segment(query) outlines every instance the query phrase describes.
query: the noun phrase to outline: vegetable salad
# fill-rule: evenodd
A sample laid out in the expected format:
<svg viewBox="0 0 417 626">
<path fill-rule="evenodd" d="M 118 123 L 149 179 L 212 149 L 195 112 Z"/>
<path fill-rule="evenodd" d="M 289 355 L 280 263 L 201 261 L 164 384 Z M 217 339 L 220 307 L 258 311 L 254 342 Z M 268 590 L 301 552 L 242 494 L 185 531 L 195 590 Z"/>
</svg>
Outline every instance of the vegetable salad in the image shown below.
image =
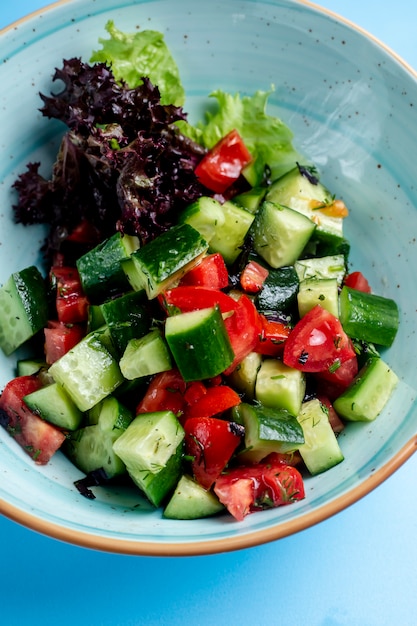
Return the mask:
<svg viewBox="0 0 417 626">
<path fill-rule="evenodd" d="M 108 22 L 108 36 L 87 63 L 78 58 L 66 59 L 52 77 L 63 85 L 59 93 L 42 96 L 42 115 L 62 121 L 66 128 L 49 181 L 39 174 L 39 163 L 30 163 L 14 184 L 18 199 L 13 209 L 16 223 L 49 225 L 43 248 L 46 272 L 36 267 L 20 268 L 0 289 L 0 347 L 8 356 L 24 345 L 28 355 L 17 362 L 17 376 L 7 384 L 0 398 L 0 422 L 37 464 L 46 464 L 59 449 L 86 475 L 75 484 L 82 494 L 93 499 L 95 486 L 123 481 L 140 490 L 167 518 L 192 519 L 228 511 L 238 522 L 254 511 L 293 503 L 305 497 L 304 477 L 326 471 L 344 460 L 339 436 L 348 422 L 376 420 L 395 388 L 398 378 L 380 354 L 393 343 L 400 319 L 396 302 L 373 293 L 365 275 L 349 267 L 350 245 L 342 231 L 349 209 L 321 183 L 317 170 L 292 147 L 292 133 L 281 120 L 266 113 L 269 92 L 257 91 L 253 96 L 213 92 L 217 108 L 193 126 L 184 111 L 185 96 L 177 66 L 160 33 L 148 30 L 127 35 Z"/>
</svg>

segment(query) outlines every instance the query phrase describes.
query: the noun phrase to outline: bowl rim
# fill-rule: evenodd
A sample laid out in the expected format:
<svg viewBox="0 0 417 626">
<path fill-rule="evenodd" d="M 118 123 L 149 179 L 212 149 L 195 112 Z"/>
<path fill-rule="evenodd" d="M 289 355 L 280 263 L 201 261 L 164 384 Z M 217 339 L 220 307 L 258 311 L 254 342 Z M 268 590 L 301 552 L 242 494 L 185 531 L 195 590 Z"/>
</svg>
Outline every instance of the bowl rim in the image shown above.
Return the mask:
<svg viewBox="0 0 417 626">
<path fill-rule="evenodd" d="M 378 487 L 403 465 L 417 450 L 417 432 L 404 444 L 402 448 L 381 467 L 356 486 L 333 500 L 297 518 L 265 528 L 225 538 L 199 541 L 161 543 L 154 541 L 135 539 L 122 539 L 76 530 L 64 525 L 48 521 L 7 502 L 0 498 L 0 513 L 14 522 L 42 535 L 77 546 L 104 552 L 138 556 L 197 556 L 229 552 L 257 546 L 287 537 L 319 524 L 357 502 Z M 392 49 L 365 29 L 334 11 L 309 0 L 287 0 L 327 16 L 352 29 L 380 47 L 394 60 L 401 64 L 417 81 L 417 71 Z M 71 5 L 75 0 L 58 0 L 29 13 L 0 29 L 0 38 L 4 35 L 40 16 L 47 14 L 66 5 Z"/>
<path fill-rule="evenodd" d="M 399 452 L 378 470 L 354 488 L 330 502 L 298 518 L 264 529 L 254 531 L 234 537 L 192 542 L 162 543 L 146 541 L 119 539 L 112 537 L 91 534 L 76 530 L 50 522 L 26 512 L 22 512 L 19 508 L 0 500 L 0 512 L 11 520 L 43 535 L 71 544 L 99 551 L 136 556 L 198 556 L 235 551 L 257 546 L 281 539 L 312 527 L 335 515 L 361 499 L 378 487 L 405 463 L 417 450 L 417 433 L 401 448 Z"/>
</svg>

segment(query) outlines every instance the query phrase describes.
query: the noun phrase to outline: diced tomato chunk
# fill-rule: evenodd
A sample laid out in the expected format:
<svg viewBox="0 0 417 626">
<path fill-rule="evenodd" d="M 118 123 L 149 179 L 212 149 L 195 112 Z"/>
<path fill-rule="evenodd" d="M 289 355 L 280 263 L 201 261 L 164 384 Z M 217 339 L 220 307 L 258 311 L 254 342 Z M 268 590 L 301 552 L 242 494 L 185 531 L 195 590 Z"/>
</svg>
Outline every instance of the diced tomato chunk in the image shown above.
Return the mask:
<svg viewBox="0 0 417 626">
<path fill-rule="evenodd" d="M 100 240 L 100 233 L 92 223 L 85 219 L 82 219 L 77 226 L 75 226 L 68 236 L 67 241 L 78 243 L 94 245 L 98 244 Z"/>
<path fill-rule="evenodd" d="M 345 425 L 335 410 L 331 401 L 326 395 L 322 394 L 317 394 L 317 397 L 323 406 L 325 406 L 328 412 L 329 421 L 332 428 L 335 433 L 339 433 L 343 431 L 345 427 Z"/>
<path fill-rule="evenodd" d="M 316 305 L 296 324 L 285 343 L 283 360 L 286 365 L 305 372 L 320 372 L 336 370 L 342 364 L 356 355 L 351 342 L 344 331 L 340 322 L 336 317 L 319 305 Z"/>
<path fill-rule="evenodd" d="M 346 276 L 344 280 L 344 285 L 350 288 L 355 289 L 367 293 L 371 293 L 371 288 L 368 281 L 364 275 L 360 271 L 355 271 Z"/>
<path fill-rule="evenodd" d="M 52 320 L 48 322 L 48 326 L 44 329 L 45 343 L 45 349 L 46 361 L 49 365 L 55 362 L 70 350 L 85 336 L 86 331 L 84 325 L 78 324 L 65 324 L 61 322 Z"/>
<path fill-rule="evenodd" d="M 234 360 L 230 366 L 225 372 L 226 375 L 230 374 L 237 366 L 249 353 L 253 351 L 258 343 L 261 330 L 261 323 L 258 311 L 252 301 L 247 295 L 243 294 L 235 303 L 234 311 L 232 315 L 226 317 L 224 321 L 235 356 Z"/>
<path fill-rule="evenodd" d="M 204 156 L 195 169 L 195 174 L 202 184 L 210 190 L 220 194 L 226 191 L 240 176 L 243 168 L 253 159 L 244 143 L 242 138 L 236 130 L 232 130 L 223 138 Z"/>
<path fill-rule="evenodd" d="M 226 385 L 218 385 L 216 386 L 206 387 L 205 392 L 203 393 L 193 401 L 188 401 L 188 405 L 185 411 L 184 418 L 185 420 L 196 417 L 209 417 L 217 415 L 226 411 L 241 403 L 241 397 L 230 387 Z"/>
<path fill-rule="evenodd" d="M 260 354 L 275 357 L 282 354 L 285 342 L 291 331 L 289 326 L 277 320 L 269 320 L 262 314 L 260 314 L 261 330 L 257 344 L 254 351 Z"/>
<path fill-rule="evenodd" d="M 236 301 L 225 293 L 219 290 L 206 287 L 183 285 L 165 291 L 160 297 L 160 301 L 163 307 L 169 311 L 169 307 L 174 307 L 185 313 L 186 312 L 197 310 L 205 308 L 210 308 L 218 304 L 222 313 L 226 313 L 234 310 L 236 306 Z"/>
<path fill-rule="evenodd" d="M 213 417 L 194 417 L 187 420 L 184 425 L 185 435 L 185 446 L 186 454 L 193 457 L 192 465 L 193 473 L 197 481 L 206 489 L 210 489 L 213 484 L 227 465 L 241 441 L 241 433 L 235 431 L 233 423 Z"/>
<path fill-rule="evenodd" d="M 137 406 L 136 410 L 136 414 L 166 410 L 171 410 L 177 415 L 183 412 L 185 403 L 184 396 L 186 384 L 178 370 L 173 369 L 168 371 L 157 374 L 152 380 L 144 396 Z"/>
<path fill-rule="evenodd" d="M 266 508 L 275 507 L 292 503 L 305 497 L 304 483 L 300 472 L 293 466 L 283 463 L 279 459 L 275 461 L 272 457 L 266 462 L 229 469 L 227 473 L 220 475 L 214 485 L 214 490 L 219 499 L 233 516 L 239 521 L 243 520 L 246 515 L 254 511 Z"/>
<path fill-rule="evenodd" d="M 213 289 L 223 289 L 227 287 L 229 283 L 229 277 L 227 268 L 221 253 L 213 253 L 203 258 L 201 262 L 188 271 L 182 278 L 179 285 L 199 286 L 206 287 Z"/>
<path fill-rule="evenodd" d="M 79 275 L 76 268 L 64 266 L 60 267 L 53 266 L 51 270 L 51 281 L 56 284 L 56 305 L 58 320 L 65 324 L 72 324 L 86 321 L 88 317 L 88 300 L 83 291 Z"/>
<path fill-rule="evenodd" d="M 0 398 L 0 422 L 22 448 L 38 465 L 45 465 L 65 441 L 65 434 L 56 427 L 42 419 L 28 408 L 22 398 L 38 389 L 42 386 L 37 376 L 21 376 L 11 380 L 6 386 Z"/>
<path fill-rule="evenodd" d="M 253 294 L 257 293 L 261 290 L 264 283 L 269 274 L 269 270 L 261 265 L 255 261 L 250 261 L 245 267 L 241 273 L 240 278 L 240 282 L 241 286 L 245 292 Z"/>
</svg>

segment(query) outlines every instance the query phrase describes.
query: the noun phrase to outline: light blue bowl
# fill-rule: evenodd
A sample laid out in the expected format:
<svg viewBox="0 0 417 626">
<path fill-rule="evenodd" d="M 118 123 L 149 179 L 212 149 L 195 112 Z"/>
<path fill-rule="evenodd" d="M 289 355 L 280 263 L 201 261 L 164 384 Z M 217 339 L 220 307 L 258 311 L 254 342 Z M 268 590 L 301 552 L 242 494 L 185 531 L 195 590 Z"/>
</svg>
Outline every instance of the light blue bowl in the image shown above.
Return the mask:
<svg viewBox="0 0 417 626">
<path fill-rule="evenodd" d="M 416 165 L 417 161 L 417 81 L 411 69 L 378 41 L 333 14 L 307 3 L 289 0 L 217 0 L 201 3 L 194 0 L 76 0 L 54 4 L 50 9 L 33 14 L 0 34 L 1 185 L 0 284 L 14 271 L 41 261 L 39 250 L 44 230 L 14 225 L 10 210 L 15 199 L 10 187 L 29 161 L 41 161 L 44 174 L 48 175 L 63 127 L 41 117 L 39 92 L 47 93 L 53 88 L 50 77 L 65 57 L 80 56 L 87 61 L 110 18 L 118 28 L 131 32 L 137 27 L 162 30 L 178 63 L 188 96 L 186 107 L 192 121 L 200 117 L 209 93 L 217 88 L 251 94 L 258 89 L 268 90 L 273 83 L 277 89 L 270 99 L 270 112 L 279 115 L 294 131 L 296 146 L 318 166 L 325 184 L 350 207 L 351 214 L 346 223 L 346 233 L 352 244 L 351 260 L 356 269 L 362 269 L 377 293 L 397 299 L 401 310 L 401 327 L 395 344 L 384 357 L 400 377 L 400 385 L 388 407 L 374 423 L 349 425 L 339 439 L 346 461 L 324 474 L 306 480 L 306 499 L 297 504 L 248 516 L 241 524 L 227 516 L 195 521 L 170 521 L 140 498 L 139 492 L 96 490 L 97 499 L 91 502 L 79 495 L 72 482 L 82 476 L 59 452 L 47 467 L 37 467 L 4 431 L 0 432 L 0 511 L 16 521 L 47 535 L 82 546 L 121 553 L 159 555 L 186 555 L 219 552 L 251 546 L 289 535 L 329 517 L 368 493 L 392 473 L 416 450 L 417 438 L 415 377 L 417 366 L 417 323 L 415 290 L 417 215 Z M 14 375 L 15 359 L 0 358 L 0 383 L 1 387 Z"/>
</svg>

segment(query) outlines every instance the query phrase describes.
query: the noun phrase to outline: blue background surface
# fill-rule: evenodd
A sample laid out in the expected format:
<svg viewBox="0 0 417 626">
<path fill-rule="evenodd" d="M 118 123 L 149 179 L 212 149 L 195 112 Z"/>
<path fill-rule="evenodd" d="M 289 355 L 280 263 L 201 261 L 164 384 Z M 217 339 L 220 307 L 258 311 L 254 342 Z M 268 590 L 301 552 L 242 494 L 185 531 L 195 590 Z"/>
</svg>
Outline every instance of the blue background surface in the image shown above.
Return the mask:
<svg viewBox="0 0 417 626">
<path fill-rule="evenodd" d="M 40 535 L 0 517 L 0 622 L 6 626 L 26 625 L 129 626 L 172 626 L 188 624 L 199 626 L 238 624 L 244 626 L 255 624 L 293 626 L 415 626 L 417 619 L 417 455 L 369 496 L 326 522 L 288 538 L 249 550 L 203 557 L 160 558 L 119 556 L 82 549 Z M 377 37 L 417 70 L 417 4 L 408 0 L 352 2 L 348 0 L 328 0 L 321 5 L 349 19 Z M 16 0 L 2 3 L 0 9 L 0 28 L 30 12 L 47 4 L 38 0 Z"/>
</svg>

